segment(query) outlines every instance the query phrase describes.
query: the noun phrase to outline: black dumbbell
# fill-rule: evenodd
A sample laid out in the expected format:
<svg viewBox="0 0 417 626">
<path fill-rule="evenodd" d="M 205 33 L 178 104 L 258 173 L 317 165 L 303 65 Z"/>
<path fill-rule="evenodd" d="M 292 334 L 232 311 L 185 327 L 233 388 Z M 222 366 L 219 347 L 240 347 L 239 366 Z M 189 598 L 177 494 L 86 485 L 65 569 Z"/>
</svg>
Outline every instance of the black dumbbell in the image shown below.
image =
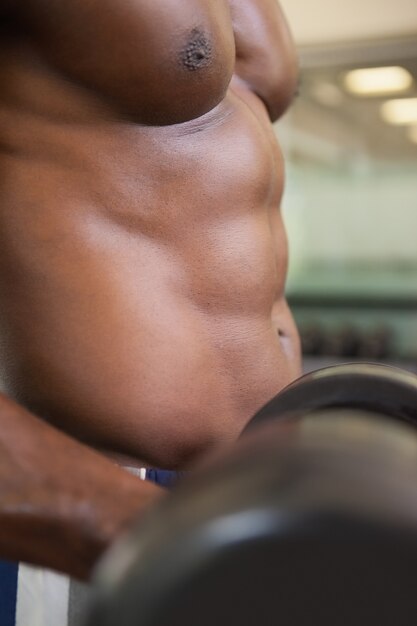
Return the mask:
<svg viewBox="0 0 417 626">
<path fill-rule="evenodd" d="M 413 373 L 389 366 L 371 363 L 349 363 L 320 369 L 305 375 L 284 389 L 259 411 L 249 423 L 244 432 L 250 432 L 260 424 L 270 420 L 278 420 L 299 417 L 303 418 L 307 414 L 318 409 L 321 411 L 330 408 L 348 408 L 365 410 L 410 423 L 417 427 L 417 376 Z"/>
<path fill-rule="evenodd" d="M 301 429 L 282 428 L 283 414 L 265 412 L 229 454 L 219 457 L 189 478 L 137 524 L 133 532 L 110 550 L 98 571 L 95 594 L 87 626 L 274 626 L 351 626 L 356 625 L 399 626 L 411 624 L 417 609 L 415 586 L 417 571 L 417 440 L 414 429 L 395 420 L 404 414 L 392 416 L 369 405 L 364 408 L 329 403 L 324 411 L 308 403 Z M 384 386 L 407 388 L 408 383 L 381 372 Z M 302 409 L 290 405 L 290 414 L 301 418 Z M 334 376 L 344 376 L 341 369 Z"/>
</svg>

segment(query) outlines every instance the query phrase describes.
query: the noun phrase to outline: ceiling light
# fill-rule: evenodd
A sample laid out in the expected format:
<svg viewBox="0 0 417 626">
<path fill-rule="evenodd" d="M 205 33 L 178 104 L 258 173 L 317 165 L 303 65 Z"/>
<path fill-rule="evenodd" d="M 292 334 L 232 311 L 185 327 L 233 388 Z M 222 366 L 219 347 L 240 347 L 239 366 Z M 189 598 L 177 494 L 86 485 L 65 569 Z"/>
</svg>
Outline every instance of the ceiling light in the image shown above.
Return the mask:
<svg viewBox="0 0 417 626">
<path fill-rule="evenodd" d="M 417 124 L 416 126 L 412 126 L 409 130 L 408 135 L 409 138 L 412 142 L 417 144 Z"/>
<path fill-rule="evenodd" d="M 398 125 L 405 124 L 417 124 L 417 97 L 412 98 L 407 98 L 390 100 L 384 103 L 381 108 L 381 114 L 384 120 L 389 123 Z"/>
<path fill-rule="evenodd" d="M 352 94 L 360 96 L 374 96 L 398 93 L 408 90 L 413 85 L 413 77 L 407 70 L 399 66 L 391 66 L 387 67 L 383 67 L 360 69 L 352 70 L 345 75 L 343 80 L 345 88 Z"/>
</svg>

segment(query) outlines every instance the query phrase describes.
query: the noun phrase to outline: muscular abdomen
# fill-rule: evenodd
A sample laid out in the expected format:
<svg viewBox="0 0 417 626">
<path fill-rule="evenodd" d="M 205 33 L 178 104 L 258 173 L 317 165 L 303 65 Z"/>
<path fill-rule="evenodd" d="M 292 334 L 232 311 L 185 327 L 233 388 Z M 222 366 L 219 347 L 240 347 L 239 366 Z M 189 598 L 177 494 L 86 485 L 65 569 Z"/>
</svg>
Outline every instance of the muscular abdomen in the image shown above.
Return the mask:
<svg viewBox="0 0 417 626">
<path fill-rule="evenodd" d="M 7 392 L 52 422 L 97 447 L 143 459 L 158 466 L 182 466 L 204 449 L 236 436 L 253 413 L 299 372 L 297 336 L 283 296 L 287 256 L 286 239 L 278 209 L 282 188 L 282 163 L 263 107 L 252 95 L 231 90 L 223 103 L 198 120 L 165 128 L 144 127 L 119 121 L 67 121 L 1 108 L 2 139 L 0 205 L 0 318 L 1 368 Z"/>
</svg>

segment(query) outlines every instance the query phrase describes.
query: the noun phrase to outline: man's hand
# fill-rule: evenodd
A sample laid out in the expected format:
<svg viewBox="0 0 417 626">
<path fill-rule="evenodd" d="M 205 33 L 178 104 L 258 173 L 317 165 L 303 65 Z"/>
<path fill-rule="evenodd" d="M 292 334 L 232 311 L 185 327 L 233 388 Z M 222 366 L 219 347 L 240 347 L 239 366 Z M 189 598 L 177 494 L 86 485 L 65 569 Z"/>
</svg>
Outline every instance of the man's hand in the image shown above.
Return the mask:
<svg viewBox="0 0 417 626">
<path fill-rule="evenodd" d="M 88 579 L 95 562 L 108 545 L 135 520 L 140 513 L 161 497 L 163 491 L 153 485 L 135 478 L 100 455 L 50 426 L 4 396 L 0 393 L 0 557 L 52 568 L 81 579 Z"/>
</svg>

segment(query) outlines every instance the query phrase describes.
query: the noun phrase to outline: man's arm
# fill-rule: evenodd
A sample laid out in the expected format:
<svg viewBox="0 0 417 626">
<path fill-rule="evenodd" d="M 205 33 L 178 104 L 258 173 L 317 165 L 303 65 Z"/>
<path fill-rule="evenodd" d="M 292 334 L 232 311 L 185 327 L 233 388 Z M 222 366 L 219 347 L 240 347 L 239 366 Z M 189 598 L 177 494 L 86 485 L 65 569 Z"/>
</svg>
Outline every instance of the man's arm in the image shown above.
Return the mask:
<svg viewBox="0 0 417 626">
<path fill-rule="evenodd" d="M 85 88 L 88 88 L 109 99 L 121 113 L 137 122 L 145 124 L 170 124 L 195 118 L 216 106 L 223 97 L 232 76 L 235 57 L 234 43 L 229 4 L 226 0 L 15 0 L 15 17 L 22 30 L 49 63 Z"/>
<path fill-rule="evenodd" d="M 145 510 L 161 497 L 162 489 L 136 478 L 98 454 L 47 424 L 0 393 L 0 558 L 23 561 L 57 570 L 81 579 L 88 579 L 95 562 L 108 545 Z"/>
<path fill-rule="evenodd" d="M 254 92 L 262 99 L 266 106 L 272 121 L 278 119 L 291 102 L 296 92 L 298 81 L 298 61 L 295 53 L 295 49 L 286 20 L 276 0 L 230 0 L 232 18 L 236 47 L 236 62 L 235 73 Z"/>
</svg>

